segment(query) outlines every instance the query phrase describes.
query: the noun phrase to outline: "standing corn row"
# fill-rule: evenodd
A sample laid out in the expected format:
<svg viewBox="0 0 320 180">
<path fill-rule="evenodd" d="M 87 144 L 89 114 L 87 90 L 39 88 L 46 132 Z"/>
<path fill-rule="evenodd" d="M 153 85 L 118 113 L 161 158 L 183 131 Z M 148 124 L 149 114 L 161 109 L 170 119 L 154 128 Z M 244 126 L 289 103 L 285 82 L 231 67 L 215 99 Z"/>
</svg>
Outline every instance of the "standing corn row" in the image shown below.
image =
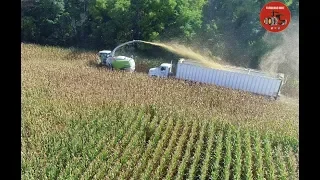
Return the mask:
<svg viewBox="0 0 320 180">
<path fill-rule="evenodd" d="M 207 128 L 207 122 L 204 122 L 202 125 L 202 127 L 200 132 L 200 136 L 198 140 L 196 145 L 197 147 L 197 148 L 194 155 L 193 160 L 190 171 L 189 172 L 189 178 L 187 179 L 195 179 L 196 175 L 196 171 L 198 167 L 199 159 L 200 161 L 201 152 L 204 141 L 204 136 L 206 132 Z"/>
<path fill-rule="evenodd" d="M 251 147 L 250 134 L 248 130 L 244 132 L 244 157 L 245 155 L 244 160 L 243 172 L 244 178 L 249 180 L 253 179 L 252 170 L 252 160 Z"/>
<path fill-rule="evenodd" d="M 191 136 L 188 142 L 186 151 L 183 158 L 181 163 L 178 169 L 178 171 L 176 179 L 178 180 L 185 179 L 185 173 L 187 166 L 188 163 L 191 155 L 191 152 L 193 148 L 193 144 L 196 138 L 197 132 L 197 130 L 199 125 L 200 124 L 196 121 L 195 120 L 192 126 Z"/>
<path fill-rule="evenodd" d="M 174 123 L 172 118 L 170 118 L 167 129 L 164 133 L 164 135 L 160 142 L 157 145 L 157 147 L 154 153 L 153 158 L 148 161 L 147 169 L 146 169 L 142 175 L 142 179 L 150 179 L 150 176 L 154 168 L 158 163 L 157 163 L 162 154 L 164 148 L 166 148 L 166 146 L 171 136 L 171 133 L 174 128 Z"/>
<path fill-rule="evenodd" d="M 166 149 L 160 160 L 160 164 L 157 168 L 153 176 L 156 179 L 162 179 L 163 175 L 164 175 L 164 171 L 167 166 L 171 156 L 172 152 L 171 152 L 173 148 L 176 144 L 176 139 L 177 141 L 180 132 L 183 125 L 183 123 L 181 117 L 178 121 L 176 126 L 174 130 L 167 148 Z"/>
<path fill-rule="evenodd" d="M 239 129 L 237 129 L 235 130 L 234 143 L 234 156 L 233 161 L 234 159 L 233 175 L 233 179 L 236 180 L 240 180 L 241 178 L 241 168 L 242 164 L 241 163 L 242 159 L 241 157 L 242 153 L 241 144 L 241 133 Z"/>
<path fill-rule="evenodd" d="M 145 132 L 147 121 L 149 120 L 149 116 L 145 116 L 142 121 L 140 127 L 136 132 L 128 145 L 121 156 L 119 156 L 119 158 L 115 163 L 111 164 L 110 168 L 111 167 L 114 167 L 111 172 L 110 170 L 107 175 L 108 178 L 106 179 L 113 179 L 117 177 L 121 168 L 123 164 L 127 164 L 128 159 L 130 160 L 139 154 L 140 149 L 141 150 L 144 139 Z M 98 175 L 100 176 L 97 176 L 97 179 L 101 179 L 102 176 Z"/>
<path fill-rule="evenodd" d="M 287 161 L 288 175 L 289 178 L 288 179 L 292 180 L 299 179 L 298 176 L 297 167 L 297 163 L 294 152 L 293 152 L 291 148 L 288 150 L 288 154 L 286 160 Z"/>
<path fill-rule="evenodd" d="M 178 144 L 174 152 L 175 152 L 173 156 L 170 164 L 168 168 L 168 173 L 166 175 L 165 179 L 173 179 L 174 175 L 175 172 L 178 165 L 179 159 L 181 159 L 181 157 L 183 153 L 184 146 L 187 140 L 189 132 L 190 132 L 190 122 L 192 121 L 189 121 L 184 125 L 183 134 L 180 136 Z"/>
<path fill-rule="evenodd" d="M 276 179 L 285 180 L 286 180 L 288 176 L 288 175 L 285 165 L 286 167 L 282 151 L 281 145 L 278 145 L 276 148 L 275 156 L 277 167 L 278 171 L 277 169 L 278 175 L 277 173 L 278 178 Z"/>
<path fill-rule="evenodd" d="M 113 138 L 109 140 L 104 140 L 106 136 L 96 145 L 99 147 L 101 146 L 100 150 L 97 150 L 92 157 L 93 157 L 90 163 L 82 174 L 80 178 L 81 179 L 87 179 L 93 176 L 97 168 L 101 163 L 101 159 L 106 156 L 106 153 L 110 151 L 110 149 L 112 146 L 112 144 L 115 144 L 116 138 L 114 135 Z M 132 128 L 133 124 L 134 123 L 136 119 L 135 118 L 132 120 L 128 120 L 125 124 L 121 129 L 125 129 L 129 127 Z M 124 132 L 120 134 L 121 138 L 124 137 Z M 111 118 L 115 118 L 114 116 Z"/>
<path fill-rule="evenodd" d="M 201 180 L 203 180 L 207 179 L 209 166 L 211 158 L 211 152 L 213 145 L 214 138 L 215 126 L 214 128 L 213 124 L 210 124 L 209 128 L 208 139 L 208 145 L 206 150 L 204 162 L 201 169 Z"/>
<path fill-rule="evenodd" d="M 129 124 L 132 123 L 132 122 L 136 115 L 136 111 L 130 111 L 129 113 L 125 113 L 122 119 L 117 120 L 119 123 L 119 127 L 115 127 L 115 129 L 123 130 L 123 132 L 125 132 L 127 131 L 125 130 L 129 128 Z M 84 163 L 80 164 L 80 165 L 76 163 L 71 163 L 73 164 L 71 168 L 72 169 L 76 169 L 79 171 L 75 171 L 71 172 L 75 175 L 75 177 L 77 180 L 81 174 L 82 171 L 86 168 Z M 94 149 L 94 147 L 96 147 L 95 141 L 93 141 L 91 145 L 86 145 L 84 150 L 82 151 L 87 154 L 91 154 L 90 150 Z M 90 138 L 101 139 L 98 137 L 104 138 L 109 136 L 105 134 L 105 131 L 101 130 L 100 131 L 99 135 L 92 136 L 91 132 L 90 134 L 89 132 L 89 136 Z M 101 123 L 105 121 L 103 120 L 102 119 L 100 124 L 95 124 L 95 126 L 100 127 L 101 127 L 106 123 Z M 86 162 L 87 161 L 82 160 L 82 162 Z M 88 158 L 90 158 L 89 156 Z"/>
<path fill-rule="evenodd" d="M 91 173 L 89 174 L 90 175 L 86 174 L 84 175 L 89 176 L 85 179 L 89 178 L 91 179 L 97 172 L 102 173 L 106 172 L 107 170 L 108 169 L 103 167 L 109 167 L 111 166 L 107 166 L 109 161 L 113 161 L 113 159 L 117 157 L 120 152 L 121 147 L 124 146 L 124 148 L 131 139 L 132 134 L 134 133 L 136 128 L 139 127 L 140 122 L 142 121 L 143 111 L 140 111 L 138 116 L 134 121 L 128 132 L 122 132 L 124 133 L 117 136 L 114 136 L 115 140 L 109 142 L 112 143 L 113 141 L 113 146 L 112 144 L 104 146 L 110 149 L 110 150 L 105 149 L 101 151 L 101 155 L 96 158 L 99 162 L 95 163 L 88 173 Z M 110 153 L 112 147 L 113 149 L 116 145 L 115 149 L 112 150 L 114 154 Z"/>
<path fill-rule="evenodd" d="M 136 165 L 137 167 L 134 169 L 133 174 L 131 179 L 138 179 L 140 174 L 143 169 L 144 171 L 148 161 L 148 160 L 152 155 L 152 154 L 158 143 L 162 135 L 166 133 L 163 133 L 164 129 L 167 133 L 169 125 L 165 123 L 167 122 L 166 119 L 164 119 L 160 121 L 160 125 L 157 128 L 154 137 L 153 137 L 148 144 L 146 151 L 144 152 L 142 157 L 138 162 Z M 162 137 L 163 139 L 163 136 Z"/>
<path fill-rule="evenodd" d="M 220 162 L 222 154 L 222 146 L 223 142 L 222 144 L 223 136 L 223 131 L 220 131 L 217 136 L 216 139 L 217 139 L 217 143 L 215 144 L 217 144 L 214 151 L 214 164 L 213 162 L 212 167 L 213 165 L 210 179 L 215 180 L 219 179 L 220 166 Z"/>
<path fill-rule="evenodd" d="M 133 127 L 127 132 L 126 133 L 123 139 L 123 141 L 118 142 L 112 152 L 113 152 L 113 154 L 109 154 L 109 156 L 105 158 L 104 159 L 103 165 L 98 168 L 98 171 L 97 174 L 93 177 L 98 179 L 101 177 L 106 173 L 113 169 L 114 167 L 113 165 L 115 160 L 117 160 L 121 155 L 130 143 L 132 140 L 133 136 L 137 133 L 136 129 L 138 129 L 141 125 L 143 122 L 144 118 L 144 114 L 142 113 L 136 118 L 138 119 L 135 123 Z M 110 167 L 108 168 L 103 168 L 105 167 Z"/>
<path fill-rule="evenodd" d="M 77 171 L 73 171 L 72 174 L 78 179 L 82 172 L 88 167 L 89 163 L 87 164 L 86 164 L 82 162 L 87 162 L 83 159 L 81 164 L 79 165 L 76 163 L 72 163 L 72 161 L 69 161 L 69 165 L 68 163 L 64 169 L 61 165 L 58 172 L 55 176 L 50 178 L 54 179 L 59 177 L 61 178 L 65 177 L 68 175 L 65 171 L 69 172 L 70 170 L 67 169 L 77 169 Z M 102 152 L 103 148 L 106 147 L 104 143 L 109 142 L 109 137 L 108 135 L 104 135 L 102 139 L 98 140 L 100 141 L 94 144 L 96 144 L 96 149 L 90 147 L 93 147 L 91 146 L 87 146 L 87 148 L 85 148 L 83 153 L 86 153 L 86 157 L 87 157 L 89 162 L 96 162 L 95 158 L 99 155 L 98 154 Z M 59 161 L 64 160 L 65 159 L 60 156 L 65 156 L 67 153 L 67 149 L 69 145 L 70 147 L 69 143 L 67 143 L 59 146 L 63 147 L 61 151 L 60 149 L 58 155 L 55 159 Z M 116 112 L 116 108 L 110 108 L 110 109 L 106 115 L 105 119 L 112 121 L 110 122 L 115 121 L 114 115 L 112 114 Z M 126 126 L 130 126 L 131 121 L 127 122 L 126 121 Z M 74 134 L 76 132 L 67 132 L 70 134 Z M 56 162 L 52 164 L 60 165 L 58 164 L 60 163 Z M 107 127 L 112 127 L 110 123 Z M 79 122 L 75 123 L 79 125 Z M 99 133 L 103 134 L 103 131 Z M 90 163 L 91 166 L 94 163 Z M 72 127 L 76 129 L 78 128 L 74 127 Z M 74 166 L 78 168 L 73 168 Z M 74 160 L 76 160 L 75 157 Z"/>
<path fill-rule="evenodd" d="M 232 161 L 231 156 L 232 145 L 231 142 L 231 129 L 230 127 L 226 129 L 226 135 L 224 141 L 225 139 L 225 149 L 224 164 L 223 175 L 223 179 L 228 180 L 230 176 L 230 169 L 231 159 Z"/>
<path fill-rule="evenodd" d="M 64 166 L 63 163 L 63 161 L 67 161 L 68 157 L 65 155 L 68 154 L 68 144 L 62 141 L 61 145 L 62 147 L 63 148 L 59 149 L 58 154 L 50 161 L 52 162 L 48 162 L 49 166 L 46 167 L 46 172 L 52 168 L 53 169 L 55 169 L 54 173 L 50 174 L 48 174 L 48 178 L 56 178 L 64 175 L 61 175 L 68 165 Z M 55 164 L 55 166 L 53 167 L 51 167 L 51 164 Z M 104 138 L 104 142 L 106 139 L 108 138 Z"/>
<path fill-rule="evenodd" d="M 264 170 L 265 174 L 265 178 L 271 180 L 275 179 L 275 168 L 273 162 L 273 157 L 271 145 L 270 141 L 268 137 L 269 136 L 265 136 L 264 141 L 264 154 L 265 166 L 263 167 L 267 168 Z"/>
<path fill-rule="evenodd" d="M 145 145 L 147 145 L 152 139 L 155 135 L 155 132 L 160 123 L 161 122 L 157 122 L 159 121 L 159 117 L 154 115 L 151 115 L 150 119 L 151 118 L 152 118 L 150 123 L 147 124 L 145 131 Z"/>
<path fill-rule="evenodd" d="M 137 148 L 135 149 L 137 150 L 134 150 L 138 152 L 131 153 L 135 156 L 130 158 L 129 157 L 129 162 L 125 163 L 123 167 L 121 168 L 121 172 L 119 176 L 120 179 L 127 179 L 127 178 L 130 174 L 133 169 L 131 168 L 133 168 L 135 164 L 141 156 L 142 154 L 142 152 L 139 152 L 144 150 L 140 148 L 144 148 L 145 147 L 141 147 Z M 150 123 L 150 131 L 153 132 L 156 127 L 158 119 L 157 116 L 154 116 L 151 123 Z M 152 138 L 158 134 L 152 134 L 151 139 L 154 139 Z M 144 129 L 144 131 L 148 131 L 149 130 L 145 130 L 149 128 L 148 126 Z M 147 136 L 146 132 L 144 132 L 145 134 L 143 135 Z M 146 140 L 146 137 L 144 137 L 144 140 Z M 149 142 L 145 142 L 143 143 L 147 143 Z"/>
<path fill-rule="evenodd" d="M 263 164 L 263 155 L 261 149 L 261 142 L 259 134 L 256 132 L 255 131 L 253 138 L 254 144 L 254 150 L 255 168 L 254 173 L 255 171 L 256 176 L 255 176 L 257 180 L 262 180 L 264 179 Z"/>
</svg>

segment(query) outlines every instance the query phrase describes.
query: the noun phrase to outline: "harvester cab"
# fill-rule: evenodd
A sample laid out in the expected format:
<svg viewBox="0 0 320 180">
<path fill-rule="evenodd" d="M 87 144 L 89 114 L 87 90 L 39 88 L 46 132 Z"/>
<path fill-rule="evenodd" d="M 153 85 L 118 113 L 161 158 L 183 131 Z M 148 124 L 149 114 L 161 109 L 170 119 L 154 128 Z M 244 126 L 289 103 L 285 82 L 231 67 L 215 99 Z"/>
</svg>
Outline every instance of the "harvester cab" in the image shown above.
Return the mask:
<svg viewBox="0 0 320 180">
<path fill-rule="evenodd" d="M 108 64 L 107 64 L 107 60 L 110 56 L 111 58 L 111 51 L 109 50 L 101 50 L 103 51 L 99 51 L 99 59 L 101 64 L 104 65 L 110 65 Z"/>
</svg>

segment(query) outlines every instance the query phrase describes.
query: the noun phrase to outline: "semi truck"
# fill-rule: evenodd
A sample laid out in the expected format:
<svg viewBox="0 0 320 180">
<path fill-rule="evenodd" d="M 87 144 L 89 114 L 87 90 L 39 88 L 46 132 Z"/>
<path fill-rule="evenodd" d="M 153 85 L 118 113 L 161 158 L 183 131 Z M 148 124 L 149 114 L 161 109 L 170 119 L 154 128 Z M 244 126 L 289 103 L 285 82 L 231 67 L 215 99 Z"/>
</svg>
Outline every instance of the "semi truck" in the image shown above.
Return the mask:
<svg viewBox="0 0 320 180">
<path fill-rule="evenodd" d="M 214 85 L 248 92 L 260 95 L 271 97 L 277 99 L 280 95 L 281 86 L 284 84 L 284 74 L 279 73 L 277 74 L 271 74 L 251 69 L 229 66 L 224 66 L 223 69 L 218 69 L 206 67 L 194 60 L 180 59 L 177 64 L 175 69 L 175 73 L 173 73 L 173 63 L 163 63 L 158 67 L 153 68 L 149 69 L 148 75 L 154 77 L 160 77 L 165 78 L 170 76 L 179 79 L 188 81 Z"/>
</svg>

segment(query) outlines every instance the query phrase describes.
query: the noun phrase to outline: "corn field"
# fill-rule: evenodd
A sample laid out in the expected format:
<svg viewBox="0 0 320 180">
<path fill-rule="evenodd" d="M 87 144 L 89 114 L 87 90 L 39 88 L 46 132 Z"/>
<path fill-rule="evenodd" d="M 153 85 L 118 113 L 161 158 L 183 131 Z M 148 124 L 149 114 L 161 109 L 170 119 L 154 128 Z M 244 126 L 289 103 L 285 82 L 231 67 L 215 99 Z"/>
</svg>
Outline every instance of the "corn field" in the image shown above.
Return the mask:
<svg viewBox="0 0 320 180">
<path fill-rule="evenodd" d="M 245 93 L 213 86 L 202 86 L 172 79 L 156 79 L 147 77 L 145 73 L 134 73 L 114 72 L 89 66 L 95 59 L 95 53 L 89 52 L 74 53 L 69 49 L 65 49 L 27 44 L 22 44 L 22 148 L 21 152 L 22 160 L 21 171 L 22 179 L 299 179 L 298 107 L 271 100 Z"/>
</svg>

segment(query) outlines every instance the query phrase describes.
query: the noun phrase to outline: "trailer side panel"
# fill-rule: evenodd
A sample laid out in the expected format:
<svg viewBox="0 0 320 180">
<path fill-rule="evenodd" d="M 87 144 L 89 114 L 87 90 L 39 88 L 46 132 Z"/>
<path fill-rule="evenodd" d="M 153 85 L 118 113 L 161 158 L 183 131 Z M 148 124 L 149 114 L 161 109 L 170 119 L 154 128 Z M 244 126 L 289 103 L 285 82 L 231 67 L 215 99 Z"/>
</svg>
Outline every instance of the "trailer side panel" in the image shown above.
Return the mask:
<svg viewBox="0 0 320 180">
<path fill-rule="evenodd" d="M 186 80 L 216 85 L 233 89 L 241 90 L 262 95 L 268 96 L 277 97 L 281 86 L 282 80 L 279 78 L 269 77 L 263 74 L 254 72 L 253 73 L 242 71 L 244 72 L 238 71 L 231 71 L 225 70 L 215 69 L 194 65 L 192 64 L 178 63 L 177 67 L 176 78 Z"/>
</svg>

